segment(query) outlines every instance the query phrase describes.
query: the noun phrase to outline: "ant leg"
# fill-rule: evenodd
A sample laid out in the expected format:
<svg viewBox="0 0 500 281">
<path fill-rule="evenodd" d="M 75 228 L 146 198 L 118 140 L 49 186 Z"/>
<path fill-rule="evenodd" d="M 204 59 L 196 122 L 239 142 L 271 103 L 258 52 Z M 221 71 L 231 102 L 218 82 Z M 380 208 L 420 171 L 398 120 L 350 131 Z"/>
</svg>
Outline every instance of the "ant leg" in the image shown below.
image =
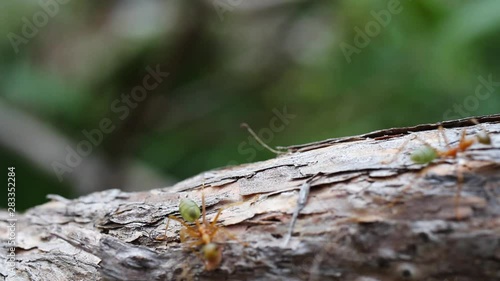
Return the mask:
<svg viewBox="0 0 500 281">
<path fill-rule="evenodd" d="M 165 228 L 165 232 L 164 237 L 167 238 L 167 232 L 170 220 L 170 216 L 169 218 L 168 216 L 167 221 Z"/>
<path fill-rule="evenodd" d="M 415 139 L 416 135 L 413 135 L 412 137 L 404 141 L 402 145 L 397 149 L 396 153 L 394 153 L 393 157 L 386 161 L 382 161 L 382 164 L 389 164 L 395 161 L 396 159 L 403 150 L 408 144 L 411 140 Z"/>
<path fill-rule="evenodd" d="M 415 139 L 422 143 L 426 147 L 427 147 L 434 152 L 436 153 L 434 154 L 439 154 L 439 151 L 426 141 L 420 138 L 416 135 L 413 135 L 413 137 L 405 141 L 403 144 L 397 151 L 392 158 L 388 161 L 383 161 L 382 164 L 387 164 L 393 162 L 401 152 L 408 144 L 411 141 Z M 429 161 L 423 161 L 426 163 L 431 162 L 436 157 L 434 157 Z M 423 163 L 419 163 L 416 161 L 412 161 L 420 164 L 425 164 Z M 426 155 L 423 156 L 427 156 L 426 158 L 428 158 L 429 157 Z"/>
<path fill-rule="evenodd" d="M 192 229 L 192 227 L 182 220 L 172 215 L 171 214 L 168 218 L 176 221 L 180 223 L 185 227 L 189 229 Z"/>
<path fill-rule="evenodd" d="M 230 239 L 236 241 L 245 247 L 249 246 L 248 245 L 248 243 L 242 241 L 236 236 L 230 232 L 222 228 L 219 229 L 219 230 Z"/>
<path fill-rule="evenodd" d="M 216 215 L 213 219 L 211 223 L 210 224 L 211 227 L 213 227 L 216 223 L 217 222 L 220 215 L 223 209 L 221 208 L 220 208 Z"/>
<path fill-rule="evenodd" d="M 457 146 L 458 147 L 452 148 L 450 147 L 449 142 L 444 133 L 442 133 L 443 137 L 445 139 L 447 147 L 447 151 L 443 153 L 446 157 L 451 157 L 455 158 L 457 153 L 458 152 L 462 152 L 466 150 L 476 141 L 473 139 L 467 139 L 466 134 L 466 129 L 462 129 L 460 136 L 459 142 Z"/>
<path fill-rule="evenodd" d="M 200 252 L 195 249 L 196 248 L 191 248 L 191 249 L 200 260 L 204 261 L 204 260 L 203 256 L 199 253 Z"/>
<path fill-rule="evenodd" d="M 411 154 L 410 158 L 414 164 L 428 164 L 439 156 L 440 152 L 429 143 L 415 135 L 414 134 L 413 138 L 406 140 L 403 144 L 394 155 L 391 160 L 382 162 L 383 163 L 389 163 L 395 160 L 398 155 L 400 154 L 403 149 L 411 140 L 415 139 L 424 144 L 424 146 L 418 148 Z"/>
<path fill-rule="evenodd" d="M 172 215 L 171 214 L 168 218 L 176 221 L 183 225 L 185 228 L 185 232 L 190 236 L 197 237 L 198 232 L 197 229 L 192 227 L 182 220 Z"/>
<path fill-rule="evenodd" d="M 223 209 L 221 207 L 217 213 L 210 224 L 206 224 L 206 227 L 211 230 L 209 231 L 211 232 L 210 239 L 214 239 L 212 238 L 215 237 L 216 234 L 219 229 L 220 229 L 221 231 L 222 227 L 219 227 L 215 226 L 221 213 Z"/>
<path fill-rule="evenodd" d="M 426 146 L 427 146 L 436 150 L 431 144 L 417 136 L 415 136 L 415 139 L 419 141 Z"/>
<path fill-rule="evenodd" d="M 171 219 L 176 221 L 182 224 L 190 234 L 194 232 L 194 229 L 183 221 L 172 215 L 169 215 L 167 221 L 165 228 L 165 233 L 163 237 L 157 240 L 166 240 L 167 237 L 167 233 L 169 225 Z M 183 240 L 182 235 L 182 229 L 181 232 L 181 241 Z"/>
<path fill-rule="evenodd" d="M 204 190 L 205 184 L 203 181 L 202 190 L 202 217 L 203 225 L 205 225 L 207 224 L 206 217 L 206 208 L 205 199 Z"/>
<path fill-rule="evenodd" d="M 428 165 L 426 166 L 418 172 L 414 179 L 413 179 L 400 191 L 404 192 L 407 192 L 417 181 L 425 176 L 428 170 L 434 167 L 436 167 L 432 165 Z"/>
<path fill-rule="evenodd" d="M 182 267 L 182 271 L 179 277 L 179 280 L 188 281 L 194 281 L 194 273 L 192 272 L 191 271 L 187 263 L 184 263 Z"/>
<path fill-rule="evenodd" d="M 444 131 L 444 129 L 442 125 L 441 124 L 438 128 L 438 130 L 440 134 L 445 142 L 446 147 L 449 151 L 451 148 L 451 147 L 448 139 Z M 463 130 L 462 132 L 462 135 L 461 140 L 462 142 L 462 137 L 466 136 L 465 135 Z"/>
<path fill-rule="evenodd" d="M 190 237 L 194 239 L 196 239 L 200 237 L 200 232 L 194 229 L 182 228 L 180 232 L 180 238 L 181 242 L 183 242 L 187 240 L 186 238 Z"/>
<path fill-rule="evenodd" d="M 466 138 L 466 129 L 462 129 L 460 136 L 459 142 L 457 147 L 453 148 L 451 147 L 442 127 L 441 125 L 439 128 L 441 134 L 444 139 L 446 144 L 447 150 L 442 152 L 440 156 L 456 158 L 457 152 L 462 152 L 464 151 L 474 143 L 474 140 Z"/>
<path fill-rule="evenodd" d="M 168 236 L 167 235 L 167 231 L 169 226 L 170 220 L 170 215 L 167 219 L 167 222 L 165 228 L 165 232 L 163 236 L 164 237 L 156 238 L 156 239 L 161 241 L 166 240 L 167 240 Z"/>
<path fill-rule="evenodd" d="M 417 173 L 414 178 L 410 180 L 407 184 L 403 186 L 400 192 L 397 192 L 401 194 L 402 195 L 396 196 L 394 200 L 388 202 L 386 207 L 390 209 L 396 205 L 396 204 L 403 203 L 404 201 L 404 195 L 402 194 L 406 194 L 410 189 L 411 188 L 416 185 L 415 183 L 425 175 L 427 171 L 428 170 L 434 166 L 431 165 L 427 165 L 429 166 L 426 166 Z"/>
<path fill-rule="evenodd" d="M 197 241 L 195 241 L 189 244 L 189 246 L 191 249 L 195 249 L 197 247 L 205 243 L 203 242 L 205 241 L 199 240 Z"/>
<path fill-rule="evenodd" d="M 202 208 L 203 224 L 206 224 L 206 209 L 205 200 L 204 191 L 202 194 Z"/>
<path fill-rule="evenodd" d="M 462 169 L 457 168 L 457 190 L 455 196 L 454 204 L 455 214 L 457 220 L 461 220 L 462 218 L 462 216 L 460 212 L 460 204 L 461 194 L 463 187 L 464 176 L 462 171 L 460 170 Z"/>
<path fill-rule="evenodd" d="M 193 243 L 192 243 L 188 246 L 191 251 L 201 260 L 203 261 L 205 260 L 201 254 L 199 252 L 197 248 L 199 246 L 203 244 L 204 243 L 198 243 L 201 241 L 197 241 Z"/>
<path fill-rule="evenodd" d="M 466 136 L 466 130 L 464 129 L 463 128 L 462 132 L 458 146 L 459 150 L 459 151 L 463 151 L 467 150 L 467 148 L 474 144 L 475 140 L 473 139 L 467 139 Z"/>
</svg>

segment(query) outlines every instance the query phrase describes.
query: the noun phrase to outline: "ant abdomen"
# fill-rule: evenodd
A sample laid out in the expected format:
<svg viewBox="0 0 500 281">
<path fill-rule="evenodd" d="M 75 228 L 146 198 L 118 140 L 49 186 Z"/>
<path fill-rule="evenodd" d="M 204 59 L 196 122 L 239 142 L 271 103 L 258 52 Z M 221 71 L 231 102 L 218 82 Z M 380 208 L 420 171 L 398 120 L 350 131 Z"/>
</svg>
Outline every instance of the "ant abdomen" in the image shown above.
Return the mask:
<svg viewBox="0 0 500 281">
<path fill-rule="evenodd" d="M 424 164 L 429 163 L 436 159 L 438 156 L 437 151 L 431 147 L 430 147 L 426 145 L 418 149 L 412 153 L 410 157 L 413 162 L 417 164 Z"/>
<path fill-rule="evenodd" d="M 179 205 L 179 210 L 181 215 L 183 219 L 189 222 L 193 222 L 195 221 L 200 217 L 201 213 L 199 206 L 193 200 L 185 198 L 181 198 Z"/>
</svg>

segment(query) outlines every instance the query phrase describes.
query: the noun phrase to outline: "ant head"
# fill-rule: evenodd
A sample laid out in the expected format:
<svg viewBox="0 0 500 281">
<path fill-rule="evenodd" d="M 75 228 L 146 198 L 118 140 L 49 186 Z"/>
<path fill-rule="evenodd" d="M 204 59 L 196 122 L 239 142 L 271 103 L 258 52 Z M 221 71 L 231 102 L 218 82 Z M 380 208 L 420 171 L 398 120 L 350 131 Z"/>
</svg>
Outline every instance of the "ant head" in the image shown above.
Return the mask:
<svg viewBox="0 0 500 281">
<path fill-rule="evenodd" d="M 476 134 L 476 137 L 479 143 L 487 145 L 490 145 L 491 143 L 491 139 L 485 128 L 481 125 L 477 119 L 473 118 L 470 120 L 475 124 L 480 126 L 482 132 Z"/>
<path fill-rule="evenodd" d="M 479 143 L 487 145 L 490 145 L 491 143 L 491 139 L 488 133 L 486 132 L 481 132 L 477 134 L 476 137 Z"/>
<path fill-rule="evenodd" d="M 431 147 L 426 145 L 418 149 L 412 153 L 410 157 L 413 162 L 417 164 L 426 164 L 433 161 L 434 160 L 438 157 L 436 150 Z"/>
<path fill-rule="evenodd" d="M 209 243 L 205 245 L 204 245 L 201 250 L 205 264 L 206 270 L 212 270 L 216 269 L 219 265 L 222 259 L 222 252 L 221 247 L 214 243 Z"/>
</svg>

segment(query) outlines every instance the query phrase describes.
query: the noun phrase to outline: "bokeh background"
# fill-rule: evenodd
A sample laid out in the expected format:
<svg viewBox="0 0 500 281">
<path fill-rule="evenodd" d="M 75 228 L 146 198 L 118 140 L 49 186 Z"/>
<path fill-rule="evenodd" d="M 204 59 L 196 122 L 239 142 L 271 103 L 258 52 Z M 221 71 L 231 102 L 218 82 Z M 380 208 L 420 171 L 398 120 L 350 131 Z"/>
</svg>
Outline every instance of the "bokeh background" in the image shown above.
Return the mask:
<svg viewBox="0 0 500 281">
<path fill-rule="evenodd" d="M 499 112 L 500 68 L 500 0 L 470 1 L 350 1 L 255 0 L 159 1 L 95 1 L 41 0 L 37 1 L 1 1 L 0 6 L 0 105 L 0 160 L 6 179 L 8 166 L 16 167 L 16 208 L 21 210 L 47 201 L 46 195 L 52 193 L 71 198 L 92 191 L 113 188 L 136 190 L 164 187 L 200 172 L 225 166 L 257 161 L 274 156 L 253 142 L 239 124 L 246 121 L 271 146 L 285 146 L 368 132 L 374 130 Z M 150 82 L 143 100 L 135 102 L 122 99 L 145 85 L 144 79 L 158 68 L 169 75 Z M 94 132 L 95 144 L 91 144 L 84 132 Z M 114 129 L 108 133 L 101 129 L 101 122 Z M 78 149 L 86 155 L 67 157 Z M 484 91 L 480 97 L 476 91 L 479 86 Z M 0 206 L 5 207 L 8 200 L 1 199 Z M 489 79 L 494 85 L 483 85 Z"/>
</svg>

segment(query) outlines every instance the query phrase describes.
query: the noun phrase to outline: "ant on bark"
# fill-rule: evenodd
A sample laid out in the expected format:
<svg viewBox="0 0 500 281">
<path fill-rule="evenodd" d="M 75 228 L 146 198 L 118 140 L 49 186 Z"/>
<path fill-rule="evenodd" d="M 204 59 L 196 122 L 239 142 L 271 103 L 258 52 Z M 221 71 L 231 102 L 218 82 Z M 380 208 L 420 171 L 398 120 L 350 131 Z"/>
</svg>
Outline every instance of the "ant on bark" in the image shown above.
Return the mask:
<svg viewBox="0 0 500 281">
<path fill-rule="evenodd" d="M 167 237 L 167 231 L 170 220 L 174 220 L 178 222 L 182 225 L 180 232 L 180 239 L 181 243 L 188 243 L 189 248 L 193 250 L 198 257 L 204 262 L 205 268 L 208 271 L 216 269 L 220 264 L 222 260 L 222 246 L 216 243 L 215 239 L 218 233 L 224 232 L 230 239 L 238 240 L 235 236 L 225 230 L 216 224 L 223 209 L 219 209 L 215 217 L 214 217 L 210 223 L 206 218 L 206 211 L 205 196 L 202 191 L 202 210 L 200 215 L 200 208 L 193 200 L 187 199 L 181 199 L 179 206 L 179 210 L 183 219 L 183 220 L 173 215 L 168 216 L 168 220 L 165 229 L 165 237 Z M 194 226 L 187 224 L 184 220 L 195 223 Z M 202 219 L 201 224 L 198 220 L 201 214 Z M 201 246 L 200 252 L 196 250 Z"/>
<path fill-rule="evenodd" d="M 475 119 L 471 119 L 471 122 L 481 127 L 481 132 L 476 133 L 473 137 L 467 137 L 466 128 L 462 129 L 459 140 L 456 146 L 451 146 L 449 141 L 445 133 L 442 125 L 438 126 L 439 133 L 445 141 L 446 149 L 441 150 L 434 147 L 426 141 L 416 136 L 413 138 L 406 140 L 398 150 L 394 157 L 386 163 L 393 162 L 403 149 L 411 140 L 416 139 L 424 144 L 424 145 L 411 153 L 410 158 L 412 162 L 416 164 L 429 165 L 436 159 L 457 158 L 457 154 L 464 152 L 476 143 L 487 145 L 491 145 L 491 139 L 485 128 Z M 462 190 L 463 176 L 461 171 L 457 170 L 458 188 L 455 197 L 455 214 L 458 220 L 461 218 L 459 211 L 460 194 Z"/>
<path fill-rule="evenodd" d="M 425 145 L 419 149 L 412 153 L 410 157 L 413 162 L 417 164 L 428 164 L 434 160 L 440 158 L 456 158 L 458 153 L 466 151 L 470 147 L 475 143 L 479 143 L 487 145 L 491 145 L 491 139 L 489 135 L 486 130 L 482 127 L 482 132 L 476 134 L 475 137 L 470 138 L 466 137 L 466 129 L 462 130 L 459 142 L 456 147 L 451 147 L 449 142 L 445 134 L 442 126 L 440 125 L 438 129 L 444 140 L 446 145 L 447 150 L 439 150 L 435 148 L 431 145 L 425 141 L 418 138 L 418 140 L 424 143 Z M 476 119 L 471 119 L 472 122 L 478 125 L 480 125 Z"/>
</svg>

